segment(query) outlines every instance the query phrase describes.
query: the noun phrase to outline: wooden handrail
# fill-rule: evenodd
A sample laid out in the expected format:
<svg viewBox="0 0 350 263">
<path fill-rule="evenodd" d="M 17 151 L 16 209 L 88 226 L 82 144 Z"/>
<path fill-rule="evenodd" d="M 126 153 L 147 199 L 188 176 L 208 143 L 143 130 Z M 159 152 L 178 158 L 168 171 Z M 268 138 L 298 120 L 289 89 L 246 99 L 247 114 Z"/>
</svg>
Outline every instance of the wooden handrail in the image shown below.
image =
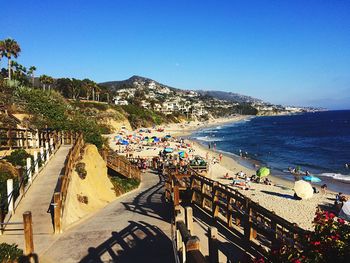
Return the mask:
<svg viewBox="0 0 350 263">
<path fill-rule="evenodd" d="M 126 157 L 119 155 L 111 151 L 107 157 L 107 167 L 115 171 L 128 178 L 132 178 L 140 180 L 141 178 L 141 173 L 137 166 L 133 165 Z"/>
<path fill-rule="evenodd" d="M 270 211 L 242 194 L 236 190 L 211 179 L 205 177 L 188 167 L 189 173 L 186 180 L 190 179 L 190 183 L 186 183 L 187 187 L 182 190 L 190 189 L 191 191 L 191 202 L 208 213 L 212 220 L 218 221 L 223 225 L 229 229 L 241 232 L 242 236 L 248 240 L 259 244 L 261 248 L 264 246 L 270 249 L 277 244 L 286 243 L 295 246 L 301 245 L 295 243 L 295 237 L 299 235 L 305 235 L 311 232 L 303 229 Z M 172 200 L 177 203 L 182 202 L 174 200 L 174 196 L 181 196 L 176 192 L 182 189 L 176 186 L 180 181 L 187 177 L 178 173 L 177 169 L 167 169 L 168 179 L 165 186 L 165 195 L 167 200 Z M 266 254 L 266 249 L 261 249 L 261 253 Z M 269 245 L 266 245 L 266 240 L 270 240 Z M 262 242 L 261 236 L 264 237 L 265 242 Z"/>
<path fill-rule="evenodd" d="M 4 150 L 8 149 L 11 150 L 15 148 L 38 148 L 46 145 L 44 144 L 52 139 L 55 145 L 61 142 L 61 136 L 57 135 L 61 132 L 50 129 L 36 130 L 30 128 L 26 129 L 8 128 L 0 127 L 0 150 Z"/>
<path fill-rule="evenodd" d="M 84 145 L 83 134 L 78 134 L 80 135 L 74 134 L 75 141 L 66 158 L 64 170 L 64 175 L 59 179 L 59 183 L 60 187 L 59 191 L 54 193 L 54 229 L 55 233 L 62 233 L 62 218 L 64 213 L 66 196 L 67 196 L 67 192 L 72 173 L 74 169 L 76 164 L 80 159 L 80 154 L 82 149 Z M 70 141 L 72 141 L 72 136 L 70 136 Z"/>
</svg>

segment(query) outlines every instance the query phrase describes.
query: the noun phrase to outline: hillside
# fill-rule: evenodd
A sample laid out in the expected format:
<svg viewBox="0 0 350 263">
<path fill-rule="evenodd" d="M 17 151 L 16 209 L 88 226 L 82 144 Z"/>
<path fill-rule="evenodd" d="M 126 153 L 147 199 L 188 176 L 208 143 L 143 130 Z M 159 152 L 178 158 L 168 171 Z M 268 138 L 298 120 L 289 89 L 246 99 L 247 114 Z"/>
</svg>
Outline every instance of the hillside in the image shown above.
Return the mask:
<svg viewBox="0 0 350 263">
<path fill-rule="evenodd" d="M 228 101 L 236 103 L 259 103 L 261 104 L 266 103 L 260 99 L 254 98 L 249 96 L 243 95 L 237 93 L 220 91 L 214 91 L 208 90 L 210 91 L 204 90 L 197 90 L 198 93 L 202 95 L 207 95 L 217 99 L 222 100 Z"/>
<path fill-rule="evenodd" d="M 119 81 L 111 81 L 99 83 L 99 85 L 106 87 L 112 91 L 116 91 L 121 89 L 130 88 L 140 88 L 152 86 L 160 88 L 166 88 L 175 91 L 180 91 L 180 90 L 160 83 L 151 79 L 145 77 L 134 75 L 128 79 Z"/>
</svg>

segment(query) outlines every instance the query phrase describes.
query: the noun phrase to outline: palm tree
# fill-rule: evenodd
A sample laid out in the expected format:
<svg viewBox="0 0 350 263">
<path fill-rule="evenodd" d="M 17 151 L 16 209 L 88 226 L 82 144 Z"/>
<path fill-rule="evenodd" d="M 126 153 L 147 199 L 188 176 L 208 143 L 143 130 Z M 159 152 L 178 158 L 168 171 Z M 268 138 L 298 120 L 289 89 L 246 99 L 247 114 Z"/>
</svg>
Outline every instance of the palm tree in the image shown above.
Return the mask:
<svg viewBox="0 0 350 263">
<path fill-rule="evenodd" d="M 32 80 L 32 85 L 34 88 L 34 72 L 38 69 L 34 66 L 31 66 L 28 71 L 28 74 L 31 76 Z"/>
<path fill-rule="evenodd" d="M 0 41 L 0 48 L 2 56 L 6 56 L 8 60 L 8 79 L 11 80 L 11 57 L 17 58 L 19 54 L 21 51 L 21 49 L 18 43 L 13 39 L 12 39 L 9 38 L 2 41 Z"/>
<path fill-rule="evenodd" d="M 48 85 L 48 89 L 49 91 L 51 87 L 52 86 L 50 85 L 54 83 L 54 79 L 51 77 L 46 75 L 42 75 L 39 77 L 39 81 L 41 82 L 43 86 L 43 90 L 47 89 L 46 88 L 46 85 Z"/>
</svg>

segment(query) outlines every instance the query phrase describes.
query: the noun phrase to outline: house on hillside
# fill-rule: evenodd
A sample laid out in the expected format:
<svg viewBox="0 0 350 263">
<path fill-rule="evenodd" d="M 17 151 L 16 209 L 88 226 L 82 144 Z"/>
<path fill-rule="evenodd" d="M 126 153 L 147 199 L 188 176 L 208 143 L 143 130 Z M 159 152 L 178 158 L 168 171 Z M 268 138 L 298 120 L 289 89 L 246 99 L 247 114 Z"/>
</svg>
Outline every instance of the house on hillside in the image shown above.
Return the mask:
<svg viewBox="0 0 350 263">
<path fill-rule="evenodd" d="M 116 105 L 128 105 L 128 101 L 118 96 L 115 97 L 111 100 L 115 102 L 113 103 Z"/>
</svg>

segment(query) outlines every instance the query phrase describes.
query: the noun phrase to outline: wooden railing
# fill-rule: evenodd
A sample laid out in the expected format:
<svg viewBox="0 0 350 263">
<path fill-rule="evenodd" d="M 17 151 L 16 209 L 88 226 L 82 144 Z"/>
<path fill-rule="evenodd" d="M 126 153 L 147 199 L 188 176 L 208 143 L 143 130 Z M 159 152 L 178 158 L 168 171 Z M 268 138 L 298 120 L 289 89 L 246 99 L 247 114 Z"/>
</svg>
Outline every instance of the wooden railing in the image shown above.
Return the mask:
<svg viewBox="0 0 350 263">
<path fill-rule="evenodd" d="M 63 138 L 64 138 L 64 143 L 70 144 L 73 139 L 74 133 L 70 132 L 62 132 L 49 129 L 40 130 L 26 129 L 20 129 L 4 128 L 0 127 L 0 150 L 9 150 L 19 148 L 24 148 L 24 149 L 45 147 L 45 143 L 55 144 Z"/>
<path fill-rule="evenodd" d="M 138 170 L 138 167 L 134 165 L 125 157 L 112 152 L 110 152 L 107 157 L 107 167 L 128 178 L 132 178 L 140 180 L 141 178 L 141 172 L 139 168 Z"/>
<path fill-rule="evenodd" d="M 226 228 L 237 233 L 241 234 L 242 239 L 255 244 L 260 253 L 268 257 L 268 251 L 282 244 L 287 244 L 291 246 L 300 246 L 296 241 L 298 236 L 305 236 L 310 233 L 305 230 L 277 215 L 253 201 L 239 192 L 227 186 L 205 177 L 188 168 L 187 173 L 177 173 L 178 169 L 167 170 L 168 179 L 165 188 L 165 193 L 166 199 L 173 201 L 175 206 L 184 202 L 191 203 L 202 210 L 204 210 L 213 222 L 218 222 Z M 191 190 L 191 200 L 187 200 L 181 199 L 181 192 Z"/>
<path fill-rule="evenodd" d="M 67 192 L 72 173 L 75 167 L 76 163 L 80 160 L 81 156 L 81 151 L 84 145 L 83 134 L 78 134 L 80 135 L 75 136 L 75 141 L 66 158 L 64 170 L 64 176 L 60 177 L 58 182 L 59 190 L 54 193 L 54 232 L 57 233 L 62 233 L 62 218 L 64 213 L 66 196 L 67 196 Z"/>
<path fill-rule="evenodd" d="M 33 160 L 30 156 L 26 160 L 26 165 L 23 169 L 19 169 L 19 176 L 13 179 L 8 179 L 6 185 L 6 194 L 5 198 L 2 198 L 0 203 L 1 211 L 1 221 L 0 234 L 7 230 L 6 228 L 13 214 L 15 214 L 16 210 L 22 199 L 25 195 L 29 188 L 31 187 L 39 173 L 40 173 L 49 162 L 51 158 L 57 151 L 61 145 L 64 140 L 60 132 L 55 132 L 50 135 L 56 135 L 51 137 L 48 135 L 48 139 L 40 148 L 33 150 Z"/>
</svg>

